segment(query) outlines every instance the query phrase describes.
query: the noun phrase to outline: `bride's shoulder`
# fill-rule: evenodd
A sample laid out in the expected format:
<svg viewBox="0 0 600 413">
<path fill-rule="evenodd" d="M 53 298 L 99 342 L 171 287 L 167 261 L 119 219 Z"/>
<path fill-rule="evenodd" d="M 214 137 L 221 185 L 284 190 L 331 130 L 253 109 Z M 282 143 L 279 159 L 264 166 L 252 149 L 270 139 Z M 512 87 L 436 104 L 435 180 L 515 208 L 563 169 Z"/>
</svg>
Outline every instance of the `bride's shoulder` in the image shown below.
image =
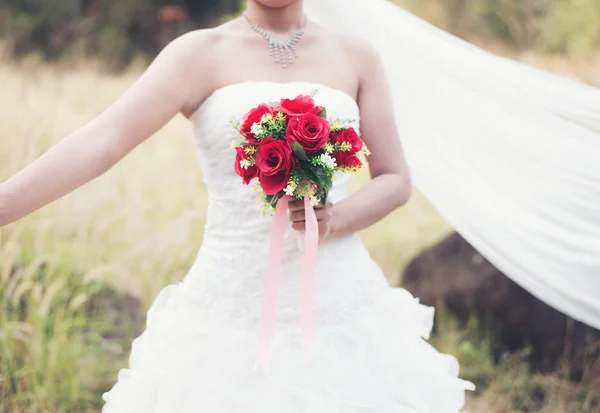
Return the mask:
<svg viewBox="0 0 600 413">
<path fill-rule="evenodd" d="M 248 35 L 244 30 L 240 30 L 240 23 L 236 20 L 211 28 L 193 30 L 182 35 L 173 40 L 167 47 L 178 49 L 184 54 L 191 54 L 198 59 L 216 64 L 220 61 L 219 56 L 225 55 L 230 56 L 238 46 L 254 36 Z M 210 59 L 206 59 L 209 55 Z"/>
<path fill-rule="evenodd" d="M 177 65 L 186 64 L 195 73 L 194 77 L 198 77 L 198 74 L 210 75 L 210 71 L 215 69 L 215 56 L 224 44 L 230 43 L 231 32 L 222 26 L 218 26 L 213 28 L 194 30 L 181 35 L 173 40 L 162 49 L 161 54 L 173 64 Z"/>
<path fill-rule="evenodd" d="M 204 29 L 194 30 L 181 35 L 170 42 L 166 48 L 177 49 L 183 52 L 188 51 L 195 51 L 196 56 L 204 47 L 213 47 L 221 41 L 224 35 L 222 31 L 217 28 Z"/>
<path fill-rule="evenodd" d="M 321 38 L 328 38 L 337 48 L 341 50 L 351 59 L 356 62 L 360 63 L 361 66 L 367 62 L 379 60 L 379 55 L 375 47 L 368 41 L 355 35 L 337 32 L 326 28 L 322 28 Z"/>
<path fill-rule="evenodd" d="M 335 32 L 329 29 L 325 29 L 321 36 L 324 39 L 329 39 L 334 49 L 340 51 L 330 53 L 337 56 L 336 62 L 344 61 L 355 79 L 356 90 L 360 91 L 368 88 L 372 88 L 372 85 L 379 85 L 384 84 L 385 73 L 383 59 L 376 47 L 369 41 L 361 37 L 352 34 Z"/>
<path fill-rule="evenodd" d="M 367 62 L 378 59 L 379 57 L 378 53 L 374 46 L 368 41 L 362 38 L 352 35 L 342 34 L 338 34 L 339 42 L 351 56 L 361 62 Z"/>
<path fill-rule="evenodd" d="M 176 38 L 163 48 L 153 65 L 161 69 L 165 77 L 172 78 L 188 95 L 182 111 L 188 117 L 202 101 L 211 94 L 215 87 L 213 80 L 219 68 L 214 57 L 218 52 L 219 45 L 226 36 L 222 31 L 215 28 L 190 31 Z"/>
</svg>

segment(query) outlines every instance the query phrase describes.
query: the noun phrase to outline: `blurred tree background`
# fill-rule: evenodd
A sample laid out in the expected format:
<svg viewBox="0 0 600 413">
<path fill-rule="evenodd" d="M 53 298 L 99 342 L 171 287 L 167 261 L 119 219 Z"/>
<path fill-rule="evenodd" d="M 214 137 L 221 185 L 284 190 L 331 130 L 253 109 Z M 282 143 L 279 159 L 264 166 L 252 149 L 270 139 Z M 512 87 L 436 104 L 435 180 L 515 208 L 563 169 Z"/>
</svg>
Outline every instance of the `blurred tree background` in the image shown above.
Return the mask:
<svg viewBox="0 0 600 413">
<path fill-rule="evenodd" d="M 152 56 L 174 37 L 188 30 L 213 26 L 241 10 L 244 0 L 4 0 L 0 8 L 0 34 L 5 40 L 11 53 L 18 57 L 33 51 L 41 51 L 47 59 L 101 57 L 114 67 L 124 67 L 139 53 Z M 401 4 L 422 17 L 447 30 L 464 38 L 501 43 L 520 51 L 530 50 L 535 52 L 567 54 L 571 56 L 585 56 L 600 47 L 600 0 L 400 0 Z"/>
<path fill-rule="evenodd" d="M 47 59 L 76 58 L 99 56 L 113 66 L 124 67 L 138 54 L 154 55 L 172 39 L 189 30 L 217 25 L 227 14 L 239 12 L 243 5 L 243 0 L 4 0 L 5 5 L 0 6 L 0 33 L 6 42 L 9 50 L 16 58 L 33 51 L 40 51 Z"/>
<path fill-rule="evenodd" d="M 544 53 L 557 53 L 578 56 L 589 54 L 600 47 L 600 0 L 406 0 L 405 3 L 408 8 L 437 25 L 463 38 L 476 38 L 484 40 L 501 42 L 520 51 L 532 51 Z"/>
</svg>

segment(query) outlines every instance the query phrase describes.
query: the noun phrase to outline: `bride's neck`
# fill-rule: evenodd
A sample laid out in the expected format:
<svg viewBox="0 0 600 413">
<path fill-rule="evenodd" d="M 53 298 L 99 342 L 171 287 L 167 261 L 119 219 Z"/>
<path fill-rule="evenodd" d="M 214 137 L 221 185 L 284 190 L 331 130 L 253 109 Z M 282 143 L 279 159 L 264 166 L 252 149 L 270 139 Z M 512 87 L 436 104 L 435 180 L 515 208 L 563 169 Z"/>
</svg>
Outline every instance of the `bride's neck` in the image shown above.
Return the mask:
<svg viewBox="0 0 600 413">
<path fill-rule="evenodd" d="M 248 0 L 246 14 L 250 20 L 259 24 L 267 30 L 276 33 L 288 33 L 296 29 L 302 25 L 304 21 L 303 4 L 302 0 L 295 1 L 287 6 L 275 8 L 266 6 L 255 0 Z"/>
</svg>

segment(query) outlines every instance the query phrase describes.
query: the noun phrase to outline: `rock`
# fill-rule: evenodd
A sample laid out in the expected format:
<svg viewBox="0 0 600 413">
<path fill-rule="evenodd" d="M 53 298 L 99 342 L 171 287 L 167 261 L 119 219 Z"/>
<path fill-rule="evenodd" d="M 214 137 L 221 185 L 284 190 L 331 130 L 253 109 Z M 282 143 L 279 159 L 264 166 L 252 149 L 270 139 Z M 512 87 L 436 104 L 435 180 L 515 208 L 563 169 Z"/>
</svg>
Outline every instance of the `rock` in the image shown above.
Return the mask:
<svg viewBox="0 0 600 413">
<path fill-rule="evenodd" d="M 424 251 L 407 266 L 403 276 L 403 286 L 427 305 L 435 306 L 439 312 L 445 309 L 464 322 L 474 312 L 480 315 L 480 327 L 486 331 L 495 331 L 498 342 L 494 345 L 497 356 L 506 351 L 515 351 L 531 345 L 531 365 L 539 371 L 556 371 L 563 355 L 567 355 L 575 375 L 590 367 L 590 349 L 595 342 L 595 361 L 599 363 L 600 331 L 573 320 L 538 299 L 500 272 L 459 235 L 455 232 L 433 247 Z"/>
<path fill-rule="evenodd" d="M 101 320 L 100 326 L 104 329 L 100 332 L 103 338 L 110 341 L 122 342 L 128 346 L 132 338 L 136 337 L 142 333 L 145 325 L 145 313 L 144 308 L 140 300 L 136 297 L 130 294 L 121 292 L 111 286 L 104 284 L 97 284 L 93 286 L 94 293 L 87 304 L 86 309 L 91 319 L 96 319 Z"/>
</svg>

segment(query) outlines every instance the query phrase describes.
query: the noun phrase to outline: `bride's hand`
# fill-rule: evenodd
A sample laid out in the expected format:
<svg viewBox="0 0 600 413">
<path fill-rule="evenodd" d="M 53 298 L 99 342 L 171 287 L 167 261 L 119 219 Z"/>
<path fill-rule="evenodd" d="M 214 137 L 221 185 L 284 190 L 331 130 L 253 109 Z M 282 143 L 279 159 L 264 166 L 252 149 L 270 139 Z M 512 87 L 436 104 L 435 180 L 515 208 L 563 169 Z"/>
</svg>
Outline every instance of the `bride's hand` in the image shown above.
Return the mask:
<svg viewBox="0 0 600 413">
<path fill-rule="evenodd" d="M 332 225 L 331 226 L 332 216 L 332 209 L 333 205 L 330 201 L 327 205 L 320 203 L 314 207 L 318 223 L 319 235 L 319 240 L 324 241 L 331 235 Z M 305 232 L 305 215 L 304 200 L 292 199 L 289 203 L 289 210 L 290 212 L 289 217 L 292 224 L 292 228 L 297 231 L 301 232 Z"/>
</svg>

